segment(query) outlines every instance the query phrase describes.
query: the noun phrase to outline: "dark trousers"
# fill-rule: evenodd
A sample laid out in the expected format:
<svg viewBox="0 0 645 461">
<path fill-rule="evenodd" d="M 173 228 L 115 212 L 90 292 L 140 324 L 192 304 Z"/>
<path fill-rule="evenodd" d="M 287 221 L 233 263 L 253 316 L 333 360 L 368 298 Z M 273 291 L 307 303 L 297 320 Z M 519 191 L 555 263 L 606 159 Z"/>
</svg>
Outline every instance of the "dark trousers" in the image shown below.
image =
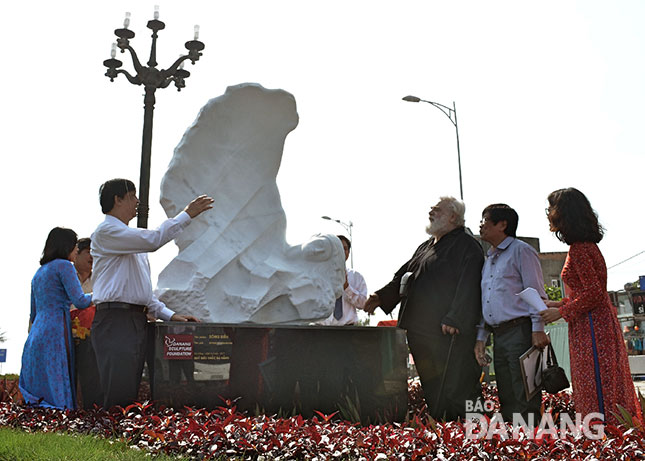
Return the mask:
<svg viewBox="0 0 645 461">
<path fill-rule="evenodd" d="M 531 322 L 528 318 L 527 321 L 512 327 L 500 333 L 494 333 L 494 367 L 502 416 L 506 422 L 513 422 L 513 413 L 521 414 L 526 423 L 530 425 L 529 414 L 533 414 L 535 426 L 540 423 L 541 392 L 537 393 L 531 400 L 527 401 L 523 381 L 519 358 L 523 354 L 532 346 L 532 327 Z"/>
<path fill-rule="evenodd" d="M 91 330 L 91 338 L 96 355 L 101 385 L 104 396 L 103 407 L 108 408 L 117 405 L 124 407 L 136 400 L 144 364 L 146 348 L 146 317 L 144 313 L 123 309 L 114 308 L 97 310 Z"/>
<path fill-rule="evenodd" d="M 473 351 L 475 338 L 462 335 L 457 335 L 449 358 L 451 335 L 430 335 L 407 330 L 408 345 L 413 356 L 416 368 L 419 375 L 430 415 L 436 419 L 455 420 L 459 418 L 464 418 L 467 401 L 474 403 L 481 395 L 481 387 L 479 381 L 481 370 L 475 359 Z M 446 371 L 445 382 L 441 390 L 441 383 L 445 369 Z"/>
<path fill-rule="evenodd" d="M 86 409 L 91 409 L 95 404 L 99 406 L 103 406 L 103 396 L 95 353 L 92 345 L 91 338 L 76 340 L 75 347 L 75 357 L 77 381 L 79 387 L 82 400 L 82 407 Z"/>
</svg>

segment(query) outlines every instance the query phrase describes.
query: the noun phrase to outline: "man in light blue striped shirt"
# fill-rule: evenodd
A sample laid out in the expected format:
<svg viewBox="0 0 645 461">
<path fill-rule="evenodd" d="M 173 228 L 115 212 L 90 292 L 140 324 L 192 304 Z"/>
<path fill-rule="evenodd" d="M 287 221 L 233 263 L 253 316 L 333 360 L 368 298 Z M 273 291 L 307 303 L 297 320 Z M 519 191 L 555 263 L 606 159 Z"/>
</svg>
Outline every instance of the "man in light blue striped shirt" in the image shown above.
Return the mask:
<svg viewBox="0 0 645 461">
<path fill-rule="evenodd" d="M 532 418 L 535 425 L 539 424 L 541 400 L 541 392 L 537 393 L 530 401 L 526 400 L 519 358 L 533 345 L 542 348 L 548 344 L 549 340 L 544 331 L 544 323 L 539 314 L 517 295 L 526 288 L 533 287 L 543 299 L 547 299 L 538 253 L 528 244 L 516 238 L 518 215 L 512 208 L 504 204 L 493 204 L 484 209 L 480 226 L 480 239 L 492 244 L 482 270 L 482 314 L 483 320 L 478 327 L 478 334 L 474 352 L 480 365 L 485 366 L 487 362 L 484 350 L 488 335 L 492 330 L 494 337 L 494 366 L 502 415 L 505 421 L 512 422 L 514 413 L 519 413 L 529 425 Z"/>
</svg>

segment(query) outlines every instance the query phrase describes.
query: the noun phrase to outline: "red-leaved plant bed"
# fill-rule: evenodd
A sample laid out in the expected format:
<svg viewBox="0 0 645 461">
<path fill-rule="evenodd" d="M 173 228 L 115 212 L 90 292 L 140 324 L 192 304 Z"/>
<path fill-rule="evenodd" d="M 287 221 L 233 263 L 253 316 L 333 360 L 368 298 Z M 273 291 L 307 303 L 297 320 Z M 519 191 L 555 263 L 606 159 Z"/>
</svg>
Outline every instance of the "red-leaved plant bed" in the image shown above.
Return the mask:
<svg viewBox="0 0 645 461">
<path fill-rule="evenodd" d="M 0 403 L 0 425 L 31 431 L 64 431 L 119 439 L 153 453 L 164 453 L 196 459 L 228 458 L 278 460 L 305 459 L 350 459 L 379 460 L 383 459 L 500 460 L 531 459 L 577 459 L 584 460 L 607 459 L 622 460 L 645 459 L 645 433 L 641 430 L 604 426 L 604 437 L 595 440 L 582 435 L 563 434 L 535 437 L 535 433 L 512 436 L 512 427 L 507 425 L 509 437 L 496 434 L 489 438 L 468 438 L 466 424 L 459 422 L 439 423 L 424 415 L 418 384 L 412 383 L 410 389 L 411 411 L 408 423 L 363 426 L 340 420 L 337 415 L 319 415 L 310 419 L 300 417 L 280 418 L 264 415 L 254 416 L 238 413 L 233 401 L 214 410 L 157 408 L 149 403 L 137 403 L 124 409 L 63 411 L 28 407 L 9 402 Z M 573 408 L 569 395 L 563 392 L 555 396 L 547 395 L 543 401 L 545 410 L 553 415 L 572 414 Z M 494 388 L 484 387 L 484 397 L 496 402 Z"/>
<path fill-rule="evenodd" d="M 11 401 L 19 403 L 23 402 L 22 396 L 19 389 L 19 382 L 17 377 L 13 378 L 2 377 L 0 380 L 0 402 L 9 402 Z"/>
</svg>

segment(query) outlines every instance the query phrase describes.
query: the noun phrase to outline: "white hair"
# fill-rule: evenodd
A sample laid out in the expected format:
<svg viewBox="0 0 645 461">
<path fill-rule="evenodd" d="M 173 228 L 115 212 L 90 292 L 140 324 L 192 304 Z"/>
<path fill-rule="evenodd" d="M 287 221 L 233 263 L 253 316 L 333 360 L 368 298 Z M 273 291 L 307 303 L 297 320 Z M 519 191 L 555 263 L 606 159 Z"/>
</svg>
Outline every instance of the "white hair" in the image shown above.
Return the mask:
<svg viewBox="0 0 645 461">
<path fill-rule="evenodd" d="M 450 208 L 454 214 L 456 218 L 455 223 L 458 226 L 465 226 L 465 206 L 464 202 L 451 196 L 443 196 L 439 198 L 439 201 L 448 204 Z"/>
</svg>

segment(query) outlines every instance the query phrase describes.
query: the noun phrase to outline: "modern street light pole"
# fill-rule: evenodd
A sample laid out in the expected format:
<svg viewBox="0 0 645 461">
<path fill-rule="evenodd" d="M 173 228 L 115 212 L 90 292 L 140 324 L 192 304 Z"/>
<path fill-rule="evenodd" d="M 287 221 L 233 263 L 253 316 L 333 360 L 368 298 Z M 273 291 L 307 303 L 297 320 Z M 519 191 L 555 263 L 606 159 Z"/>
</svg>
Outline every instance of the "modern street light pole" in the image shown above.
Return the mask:
<svg viewBox="0 0 645 461">
<path fill-rule="evenodd" d="M 202 55 L 201 51 L 205 48 L 204 42 L 198 41 L 199 35 L 199 25 L 194 27 L 194 39 L 185 43 L 188 54 L 180 57 L 166 70 L 157 69 L 156 54 L 157 31 L 165 29 L 165 24 L 158 20 L 159 14 L 158 7 L 155 6 L 154 19 L 147 22 L 147 27 L 153 31 L 150 56 L 147 66 L 142 66 L 135 51 L 130 45 L 129 40 L 135 37 L 135 33 L 128 29 L 130 21 L 130 13 L 126 13 L 123 27 L 114 31 L 118 38 L 116 43 L 112 43 L 111 58 L 103 62 L 108 69 L 105 75 L 112 81 L 120 74 L 124 74 L 129 82 L 136 85 L 144 85 L 145 89 L 144 104 L 144 122 L 140 173 L 139 200 L 137 226 L 141 228 L 147 228 L 149 208 L 149 196 L 153 116 L 155 100 L 155 92 L 157 88 L 165 88 L 174 82 L 178 91 L 185 87 L 185 80 L 191 73 L 183 69 L 184 61 L 188 59 L 194 64 Z M 130 52 L 136 75 L 132 75 L 125 70 L 119 69 L 122 65 L 121 61 L 115 59 L 117 45 L 123 54 L 126 49 Z"/>
<path fill-rule="evenodd" d="M 437 108 L 443 112 L 449 119 L 454 126 L 456 130 L 457 149 L 459 174 L 460 197 L 463 202 L 463 191 L 462 176 L 460 154 L 459 136 L 458 129 L 456 106 L 453 100 L 453 108 L 434 102 L 421 99 L 415 96 L 408 95 L 408 96 L 401 98 L 405 101 L 410 102 L 424 102 L 429 104 Z"/>
<path fill-rule="evenodd" d="M 337 219 L 334 219 L 328 216 L 321 216 L 322 219 L 333 221 L 339 224 L 345 228 L 348 231 L 350 243 L 352 244 L 350 250 L 350 268 L 353 269 L 353 241 L 352 232 L 353 224 L 351 220 L 350 219 L 349 223 L 345 223 Z"/>
</svg>

